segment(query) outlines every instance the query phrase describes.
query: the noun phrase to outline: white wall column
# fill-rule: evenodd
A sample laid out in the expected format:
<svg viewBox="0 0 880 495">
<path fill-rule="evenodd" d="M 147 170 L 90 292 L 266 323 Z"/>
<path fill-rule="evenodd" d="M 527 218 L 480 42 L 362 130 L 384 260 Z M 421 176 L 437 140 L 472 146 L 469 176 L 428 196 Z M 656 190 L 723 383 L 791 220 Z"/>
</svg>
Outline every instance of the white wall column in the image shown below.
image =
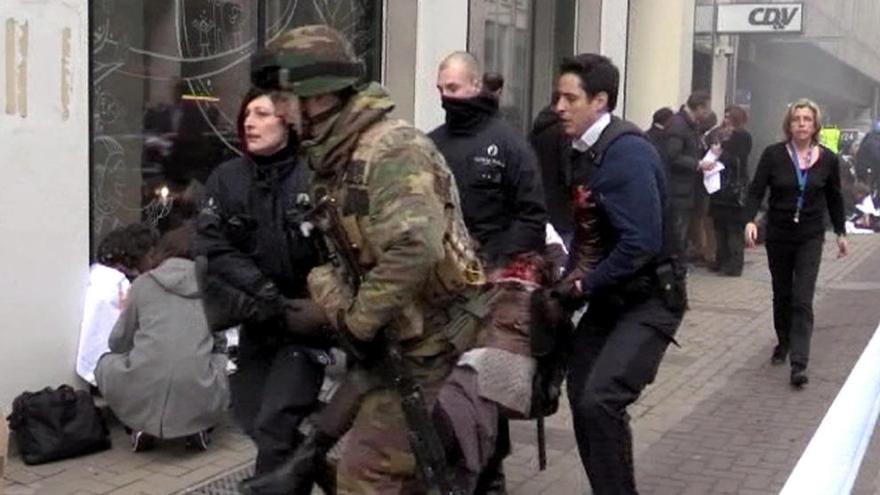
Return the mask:
<svg viewBox="0 0 880 495">
<path fill-rule="evenodd" d="M 442 58 L 454 50 L 467 50 L 468 38 L 469 0 L 386 0 L 383 61 L 383 83 L 389 90 L 396 105 L 393 116 L 411 121 L 422 131 L 429 131 L 444 121 L 444 115 L 435 86 L 437 66 Z"/>
<path fill-rule="evenodd" d="M 625 116 L 625 95 L 626 91 L 628 51 L 630 0 L 603 0 L 601 8 L 600 49 L 602 54 L 610 58 L 620 71 L 620 87 L 616 109 L 614 113 L 621 116 Z"/>
<path fill-rule="evenodd" d="M 693 1 L 643 0 L 631 0 L 630 5 L 629 25 L 628 72 L 626 85 L 627 105 L 626 118 L 643 127 L 650 125 L 652 113 L 661 106 L 670 106 L 675 110 L 686 100 L 691 88 L 693 60 L 693 31 L 695 6 Z"/>
<path fill-rule="evenodd" d="M 728 73 L 733 62 L 734 48 L 731 44 L 730 36 L 723 35 L 718 37 L 716 43 L 715 52 L 712 57 L 713 62 L 712 67 L 712 79 L 710 93 L 712 97 L 711 104 L 712 109 L 719 118 L 719 123 L 722 118 L 727 105 L 728 87 Z M 734 95 L 729 95 L 732 102 Z"/>
<path fill-rule="evenodd" d="M 0 350 L 0 408 L 7 411 L 14 396 L 23 391 L 74 382 L 74 366 L 89 260 L 89 179 L 88 46 L 87 3 L 79 0 L 30 1 L 26 0 L 5 0 L 0 3 L 0 71 L 0 156 L 3 162 L 3 184 L 0 199 L 0 236 L 0 275 L 7 285 L 0 293 Z"/>
<path fill-rule="evenodd" d="M 418 5 L 416 41 L 415 90 L 414 121 L 417 128 L 428 132 L 443 122 L 445 116 L 436 87 L 437 66 L 442 59 L 452 51 L 467 49 L 468 27 L 468 0 L 419 0 Z"/>
</svg>

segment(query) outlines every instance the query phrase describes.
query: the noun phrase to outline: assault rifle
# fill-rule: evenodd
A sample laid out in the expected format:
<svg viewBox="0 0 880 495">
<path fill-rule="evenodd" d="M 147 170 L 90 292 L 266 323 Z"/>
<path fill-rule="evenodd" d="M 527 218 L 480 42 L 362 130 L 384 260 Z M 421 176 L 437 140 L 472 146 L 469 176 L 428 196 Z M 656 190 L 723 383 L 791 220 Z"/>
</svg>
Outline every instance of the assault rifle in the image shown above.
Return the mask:
<svg viewBox="0 0 880 495">
<path fill-rule="evenodd" d="M 345 340 L 351 341 L 351 337 L 340 335 L 344 347 L 358 359 L 373 360 L 374 365 L 365 364 L 380 375 L 385 383 L 391 384 L 401 397 L 401 404 L 407 428 L 407 437 L 423 479 L 430 493 L 440 495 L 463 495 L 462 491 L 449 479 L 444 449 L 427 408 L 422 389 L 414 379 L 402 356 L 399 345 L 388 337 L 388 326 L 378 331 L 369 352 L 365 353 L 363 344 L 346 345 Z M 311 222 L 323 233 L 328 249 L 325 254 L 336 267 L 342 271 L 354 295 L 359 290 L 364 274 L 358 259 L 357 251 L 360 247 L 351 243 L 341 221 L 335 201 L 331 196 L 323 196 L 306 217 Z"/>
</svg>

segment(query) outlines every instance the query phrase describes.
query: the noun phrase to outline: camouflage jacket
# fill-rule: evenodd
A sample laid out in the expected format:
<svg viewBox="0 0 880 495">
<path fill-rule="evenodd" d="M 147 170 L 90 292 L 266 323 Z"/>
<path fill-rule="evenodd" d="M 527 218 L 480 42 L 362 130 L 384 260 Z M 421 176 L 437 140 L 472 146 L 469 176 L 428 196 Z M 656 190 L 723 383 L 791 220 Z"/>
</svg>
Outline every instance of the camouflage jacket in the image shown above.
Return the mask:
<svg viewBox="0 0 880 495">
<path fill-rule="evenodd" d="M 385 115 L 394 107 L 383 87 L 373 83 L 353 97 L 337 115 L 321 123 L 312 140 L 302 143 L 314 172 L 313 191 L 317 201 L 328 195 L 334 199 L 350 244 L 357 246 L 359 260 L 365 274 L 358 291 L 346 306 L 345 324 L 358 339 L 371 340 L 379 329 L 390 323 L 397 340 L 403 341 L 438 333 L 438 328 L 449 322 L 436 319 L 437 311 L 484 281 L 483 273 L 464 225 L 454 179 L 442 156 L 424 134 L 403 121 L 388 119 Z M 310 290 L 320 305 L 323 294 L 330 293 L 341 280 L 322 281 L 310 276 Z M 326 266 L 314 273 L 330 273 Z"/>
</svg>

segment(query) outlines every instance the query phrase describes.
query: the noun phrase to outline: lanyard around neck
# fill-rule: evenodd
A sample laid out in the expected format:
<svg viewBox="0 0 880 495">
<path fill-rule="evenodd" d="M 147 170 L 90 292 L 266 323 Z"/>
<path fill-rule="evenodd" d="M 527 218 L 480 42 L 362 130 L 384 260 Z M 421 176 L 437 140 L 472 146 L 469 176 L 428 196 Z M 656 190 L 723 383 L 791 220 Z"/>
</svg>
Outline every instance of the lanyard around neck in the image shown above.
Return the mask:
<svg viewBox="0 0 880 495">
<path fill-rule="evenodd" d="M 812 160 L 813 147 L 811 145 L 806 157 L 806 167 L 801 167 L 800 158 L 794 145 L 793 142 L 789 142 L 789 149 L 799 188 L 799 193 L 797 201 L 797 207 L 794 219 L 795 223 L 799 223 L 799 216 L 803 206 L 806 186 Z"/>
</svg>

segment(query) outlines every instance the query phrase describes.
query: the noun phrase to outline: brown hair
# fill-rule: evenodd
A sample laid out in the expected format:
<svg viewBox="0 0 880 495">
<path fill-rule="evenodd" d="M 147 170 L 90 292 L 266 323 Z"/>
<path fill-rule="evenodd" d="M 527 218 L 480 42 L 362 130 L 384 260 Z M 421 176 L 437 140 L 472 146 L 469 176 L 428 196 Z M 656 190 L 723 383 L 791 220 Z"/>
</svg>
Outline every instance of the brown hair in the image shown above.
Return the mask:
<svg viewBox="0 0 880 495">
<path fill-rule="evenodd" d="M 730 105 L 724 109 L 724 113 L 728 116 L 731 123 L 735 129 L 740 129 L 744 128 L 748 120 L 748 115 L 745 109 L 740 106 L 736 105 Z"/>
<path fill-rule="evenodd" d="M 783 131 L 787 141 L 792 139 L 791 125 L 795 111 L 801 109 L 806 108 L 812 111 L 815 123 L 815 130 L 812 137 L 813 143 L 818 142 L 818 136 L 822 127 L 821 123 L 822 119 L 822 115 L 819 106 L 813 101 L 809 99 L 803 98 L 789 105 L 783 120 Z"/>
<path fill-rule="evenodd" d="M 166 260 L 173 257 L 183 258 L 192 260 L 194 257 L 193 249 L 194 245 L 195 227 L 191 221 L 185 223 L 179 227 L 165 233 L 158 241 L 151 254 L 151 259 L 153 267 L 157 267 Z"/>
<path fill-rule="evenodd" d="M 239 142 L 239 148 L 243 153 L 247 153 L 247 147 L 246 143 L 244 125 L 246 117 L 246 111 L 249 104 L 254 100 L 263 96 L 268 96 L 272 101 L 274 105 L 278 105 L 280 100 L 278 92 L 269 90 L 265 90 L 254 87 L 247 92 L 240 105 L 236 121 L 236 126 Z M 293 141 L 296 138 L 294 130 L 288 125 L 289 135 L 289 140 Z"/>
<path fill-rule="evenodd" d="M 686 105 L 690 110 L 695 111 L 698 107 L 703 106 L 708 106 L 711 101 L 711 96 L 709 92 L 705 90 L 697 90 L 692 93 L 687 100 Z"/>
</svg>

